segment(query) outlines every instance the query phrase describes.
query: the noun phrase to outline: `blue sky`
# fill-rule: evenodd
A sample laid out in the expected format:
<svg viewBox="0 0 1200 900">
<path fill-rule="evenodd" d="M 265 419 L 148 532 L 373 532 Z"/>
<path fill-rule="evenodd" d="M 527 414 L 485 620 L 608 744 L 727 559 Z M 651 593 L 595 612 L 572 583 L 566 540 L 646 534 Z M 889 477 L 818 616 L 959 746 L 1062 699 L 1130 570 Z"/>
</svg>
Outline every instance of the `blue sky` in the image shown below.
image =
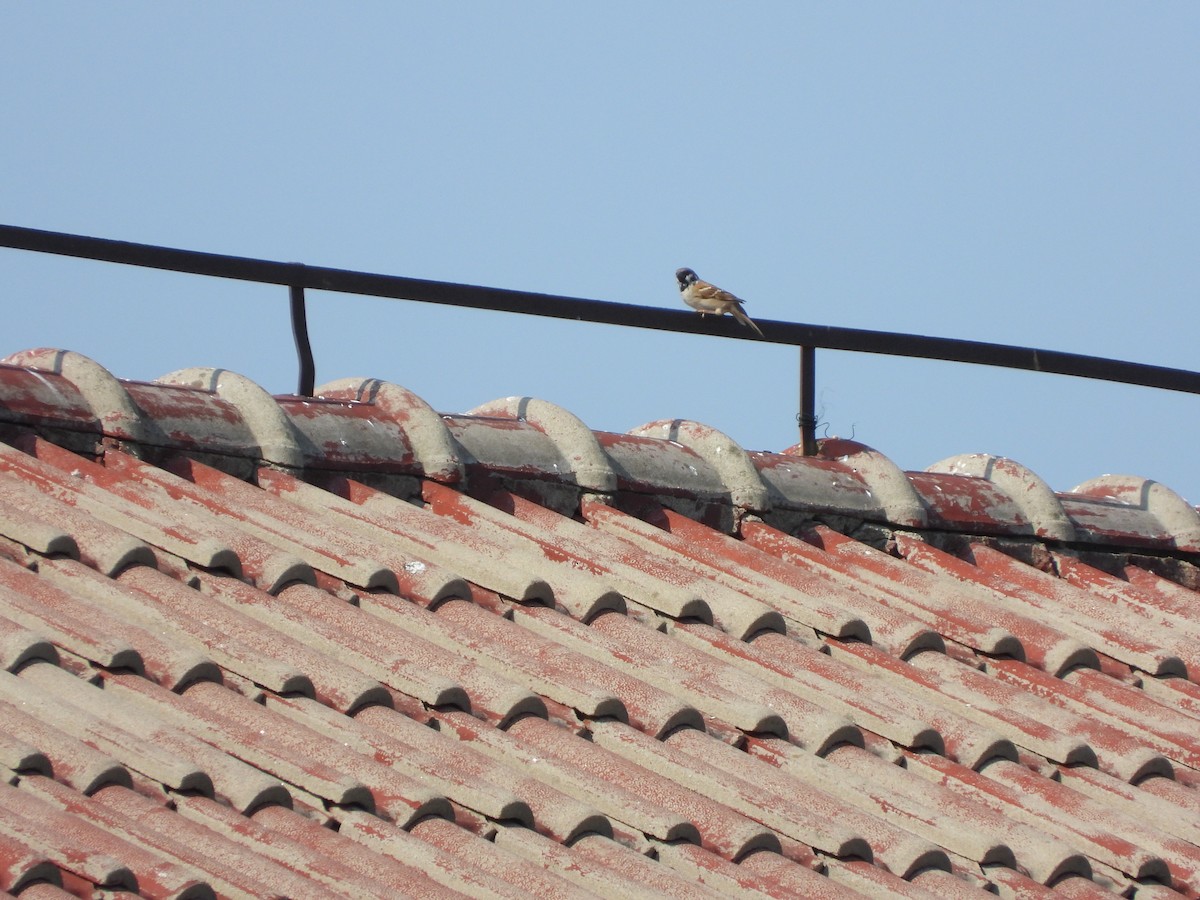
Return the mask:
<svg viewBox="0 0 1200 900">
<path fill-rule="evenodd" d="M 685 265 L 747 299 L 752 317 L 1011 343 L 1195 369 L 1200 272 L 1200 5 L 1193 3 L 634 3 L 76 4 L 45 2 L 0 7 L 0 112 L 0 222 L 223 253 L 676 308 L 675 269 Z M 690 418 L 723 430 L 747 448 L 781 450 L 796 442 L 797 352 L 769 345 L 315 293 L 308 300 L 319 382 L 369 374 L 407 386 L 440 410 L 461 412 L 501 396 L 532 395 L 563 405 L 596 429 L 624 431 L 659 418 Z M 1150 476 L 1200 503 L 1200 397 L 1067 378 L 870 355 L 819 352 L 817 397 L 823 433 L 854 436 L 912 470 L 964 451 L 1015 457 L 1061 491 L 1106 472 Z M 296 369 L 285 290 L 0 250 L 0 278 L 7 315 L 0 355 L 39 345 L 78 350 L 124 378 L 150 379 L 193 364 L 232 368 L 277 393 L 294 390 Z"/>
</svg>

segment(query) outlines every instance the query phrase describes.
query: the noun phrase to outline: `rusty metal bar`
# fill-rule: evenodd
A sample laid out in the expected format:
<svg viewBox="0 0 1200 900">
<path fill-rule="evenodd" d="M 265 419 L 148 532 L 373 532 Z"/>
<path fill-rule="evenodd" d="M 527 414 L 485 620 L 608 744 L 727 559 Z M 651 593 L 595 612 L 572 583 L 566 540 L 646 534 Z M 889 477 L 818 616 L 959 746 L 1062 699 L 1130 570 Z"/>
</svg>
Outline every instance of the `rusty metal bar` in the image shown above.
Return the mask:
<svg viewBox="0 0 1200 900">
<path fill-rule="evenodd" d="M 805 456 L 815 455 L 817 451 L 816 434 L 817 419 L 815 413 L 815 347 L 800 346 L 799 385 L 800 411 L 797 417 L 800 433 L 801 452 Z"/>
<path fill-rule="evenodd" d="M 290 306 L 293 334 L 299 363 L 298 396 L 312 397 L 315 386 L 315 364 L 308 332 L 306 310 L 305 291 L 302 285 L 289 285 Z"/>
<path fill-rule="evenodd" d="M 926 336 L 766 320 L 759 320 L 766 337 L 761 338 L 729 319 L 700 318 L 689 311 L 376 274 L 182 250 L 0 224 L 0 247 L 5 247 L 263 283 L 599 323 L 768 342 L 784 345 L 941 360 L 1066 375 L 1189 393 L 1200 394 L 1200 373 L 1165 367 L 1041 349 Z"/>
</svg>

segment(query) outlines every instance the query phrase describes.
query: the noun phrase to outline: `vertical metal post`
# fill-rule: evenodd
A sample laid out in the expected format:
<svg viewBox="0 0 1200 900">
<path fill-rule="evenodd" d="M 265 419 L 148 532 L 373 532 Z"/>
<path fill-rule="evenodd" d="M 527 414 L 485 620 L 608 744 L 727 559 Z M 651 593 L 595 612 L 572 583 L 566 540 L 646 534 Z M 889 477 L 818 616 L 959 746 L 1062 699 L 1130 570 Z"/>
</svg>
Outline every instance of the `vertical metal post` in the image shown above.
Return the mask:
<svg viewBox="0 0 1200 900">
<path fill-rule="evenodd" d="M 807 346 L 800 346 L 799 394 L 800 398 L 800 411 L 796 417 L 800 430 L 800 443 L 802 455 L 811 456 L 817 454 L 816 433 L 817 419 L 815 413 L 815 348 Z"/>
<path fill-rule="evenodd" d="M 292 325 L 299 365 L 298 396 L 312 397 L 315 386 L 315 364 L 308 333 L 304 289 L 303 284 L 292 284 L 289 288 Z"/>
</svg>

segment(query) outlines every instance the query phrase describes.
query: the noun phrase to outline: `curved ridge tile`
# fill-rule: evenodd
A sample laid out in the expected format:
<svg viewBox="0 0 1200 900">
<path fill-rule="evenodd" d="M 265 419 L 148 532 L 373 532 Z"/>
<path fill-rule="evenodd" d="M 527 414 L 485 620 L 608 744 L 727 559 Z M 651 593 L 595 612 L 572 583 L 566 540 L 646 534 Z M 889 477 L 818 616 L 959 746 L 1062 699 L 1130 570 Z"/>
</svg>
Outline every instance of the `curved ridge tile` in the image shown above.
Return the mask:
<svg viewBox="0 0 1200 900">
<path fill-rule="evenodd" d="M 515 419 L 527 423 L 548 437 L 555 445 L 578 486 L 587 490 L 602 493 L 610 493 L 616 490 L 617 477 L 608 458 L 592 430 L 568 410 L 547 401 L 529 397 L 509 397 L 498 399 L 470 410 L 468 415 Z"/>
<path fill-rule="evenodd" d="M 725 433 L 704 424 L 688 420 L 675 419 L 655 421 L 630 430 L 629 434 L 644 437 L 654 437 L 681 444 L 692 450 L 708 463 L 717 474 L 734 505 L 753 512 L 765 512 L 770 506 L 768 490 L 747 451 Z"/>
<path fill-rule="evenodd" d="M 819 457 L 843 464 L 865 482 L 869 494 L 877 499 L 886 521 L 891 524 L 918 528 L 927 526 L 927 513 L 924 503 L 904 472 L 890 458 L 863 444 L 850 440 L 834 438 L 821 441 L 819 445 Z M 784 452 L 792 455 L 802 456 L 798 446 Z"/>
<path fill-rule="evenodd" d="M 718 473 L 695 451 L 681 443 L 667 439 L 607 432 L 595 432 L 596 436 L 607 455 L 617 477 L 618 489 L 636 493 L 683 497 L 703 503 L 727 499 L 727 491 Z"/>
<path fill-rule="evenodd" d="M 271 395 L 249 378 L 224 369 L 204 367 L 193 367 L 172 372 L 158 378 L 157 383 L 196 388 L 213 393 L 236 409 L 254 437 L 263 459 L 286 467 L 299 468 L 305 463 L 299 436 L 291 421 Z"/>
<path fill-rule="evenodd" d="M 21 362 L 30 353 L 50 351 L 25 351 L 0 360 L 0 421 L 10 424 L 56 426 L 80 432 L 99 434 L 100 425 L 82 394 L 70 380 L 51 371 Z"/>
<path fill-rule="evenodd" d="M 375 416 L 371 405 L 352 401 L 284 395 L 274 399 L 290 420 L 304 451 L 306 467 L 326 470 L 353 471 L 358 474 L 416 474 L 416 459 L 406 435 L 396 422 Z"/>
<path fill-rule="evenodd" d="M 1011 459 L 983 453 L 953 455 L 926 468 L 925 472 L 969 477 L 985 480 L 1001 492 L 1016 509 L 1023 522 L 1037 537 L 1070 542 L 1076 538 L 1075 529 L 1057 496 L 1046 482 L 1028 468 Z M 986 510 L 986 514 L 998 523 L 1003 521 L 1000 511 Z M 1016 519 L 1010 516 L 1009 521 L 1016 525 Z"/>
<path fill-rule="evenodd" d="M 798 456 L 788 453 L 754 451 L 749 454 L 767 491 L 771 511 L 768 518 L 780 524 L 790 524 L 798 516 L 794 527 L 801 527 L 819 516 L 843 516 L 858 519 L 878 520 L 884 518 L 879 503 L 859 474 L 839 462 L 812 456 Z"/>
<path fill-rule="evenodd" d="M 1168 538 L 1180 549 L 1196 552 L 1200 550 L 1200 512 L 1174 491 L 1161 483 L 1142 477 L 1126 475 L 1105 475 L 1080 484 L 1071 490 L 1071 494 L 1099 500 L 1114 500 L 1146 512 L 1158 522 Z"/>
<path fill-rule="evenodd" d="M 144 442 L 149 441 L 151 429 L 121 381 L 98 363 L 80 353 L 50 348 L 39 348 L 18 352 L 5 358 L 4 362 L 61 376 L 76 390 L 100 425 L 102 433 L 123 439 Z"/>
<path fill-rule="evenodd" d="M 373 408 L 376 420 L 385 419 L 393 423 L 403 432 L 425 477 L 439 482 L 456 484 L 465 480 L 465 469 L 460 448 L 449 432 L 442 417 L 416 394 L 398 385 L 373 378 L 355 378 L 338 379 L 317 388 L 315 392 L 320 399 L 350 400 L 368 404 Z"/>
<path fill-rule="evenodd" d="M 562 483 L 569 468 L 552 439 L 529 423 L 506 416 L 492 417 L 468 414 L 464 415 L 447 415 L 443 417 L 446 427 L 462 453 L 469 477 L 475 473 L 490 476 L 545 483 Z"/>
</svg>

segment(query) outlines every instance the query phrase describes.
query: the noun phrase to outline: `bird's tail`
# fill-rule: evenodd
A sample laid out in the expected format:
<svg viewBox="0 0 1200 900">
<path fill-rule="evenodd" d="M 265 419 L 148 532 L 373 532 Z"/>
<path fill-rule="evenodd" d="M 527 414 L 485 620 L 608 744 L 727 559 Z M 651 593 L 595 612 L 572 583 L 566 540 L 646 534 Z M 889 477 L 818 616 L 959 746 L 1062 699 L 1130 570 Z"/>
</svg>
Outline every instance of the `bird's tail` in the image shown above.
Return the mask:
<svg viewBox="0 0 1200 900">
<path fill-rule="evenodd" d="M 744 311 L 739 304 L 733 304 L 730 309 L 732 316 L 740 323 L 744 326 L 749 327 L 759 334 L 760 337 L 765 337 L 758 325 L 752 321 Z"/>
</svg>

